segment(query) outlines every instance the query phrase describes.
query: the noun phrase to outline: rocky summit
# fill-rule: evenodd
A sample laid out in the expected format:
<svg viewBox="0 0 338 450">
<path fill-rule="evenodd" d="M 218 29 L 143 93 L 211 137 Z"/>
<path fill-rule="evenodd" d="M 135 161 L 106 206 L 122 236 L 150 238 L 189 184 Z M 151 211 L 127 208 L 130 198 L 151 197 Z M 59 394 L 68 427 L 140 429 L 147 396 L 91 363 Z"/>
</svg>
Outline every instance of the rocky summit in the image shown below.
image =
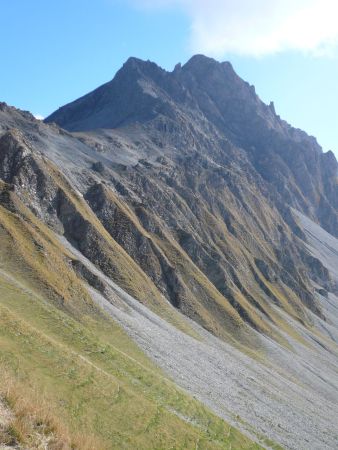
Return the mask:
<svg viewBox="0 0 338 450">
<path fill-rule="evenodd" d="M 52 344 L 59 339 L 61 349 L 79 356 L 83 365 L 110 385 L 114 380 L 124 392 L 121 402 L 134 425 L 149 408 L 156 408 L 147 425 L 129 435 L 118 420 L 119 405 L 88 404 L 92 391 L 84 391 L 84 401 L 91 413 L 78 413 L 102 440 L 95 448 L 233 448 L 337 449 L 338 442 L 338 164 L 332 151 L 325 154 L 315 138 L 293 127 L 277 115 L 273 104 L 263 104 L 252 86 L 237 76 L 230 63 L 198 55 L 168 73 L 153 62 L 130 58 L 110 82 L 54 112 L 42 123 L 28 113 L 0 103 L 0 273 L 4 299 L 6 286 L 35 299 L 34 308 L 44 304 L 51 316 L 60 317 L 58 325 L 45 322 L 42 310 L 33 317 L 17 300 L 0 302 L 7 314 L 20 310 L 20 320 Z M 40 359 L 38 343 L 32 362 L 44 368 L 39 376 L 47 391 L 53 373 L 45 369 L 52 364 Z M 77 329 L 84 341 L 65 338 L 66 329 Z M 95 417 L 96 408 L 106 408 L 113 420 Z M 135 398 L 142 398 L 139 411 L 129 408 Z M 6 322 L 9 353 L 13 326 Z M 76 406 L 64 403 L 62 415 Z M 177 429 L 187 438 L 185 447 Z M 195 432 L 203 444 L 196 447 Z M 121 371 L 114 366 L 114 357 L 121 365 Z M 202 418 L 199 408 L 206 408 Z"/>
</svg>

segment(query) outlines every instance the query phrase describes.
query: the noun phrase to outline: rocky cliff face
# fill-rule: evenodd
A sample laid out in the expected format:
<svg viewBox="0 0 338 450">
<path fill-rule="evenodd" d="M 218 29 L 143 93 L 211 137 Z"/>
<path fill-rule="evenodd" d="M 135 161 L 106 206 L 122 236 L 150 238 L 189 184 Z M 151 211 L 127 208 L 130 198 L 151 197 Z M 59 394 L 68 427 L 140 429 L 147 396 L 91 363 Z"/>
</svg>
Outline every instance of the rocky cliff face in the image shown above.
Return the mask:
<svg viewBox="0 0 338 450">
<path fill-rule="evenodd" d="M 272 105 L 268 106 L 261 102 L 252 87 L 237 76 L 229 63 L 220 63 L 202 56 L 195 56 L 183 67 L 178 65 L 172 73 L 166 72 L 153 63 L 130 58 L 111 82 L 52 114 L 45 122 L 55 122 L 73 133 L 36 121 L 28 114 L 3 105 L 0 114 L 2 133 L 0 141 L 0 176 L 6 183 L 10 183 L 37 217 L 63 235 L 97 266 L 140 300 L 162 309 L 164 299 L 217 335 L 245 339 L 252 328 L 280 340 L 275 325 L 283 328 L 284 322 L 277 310 L 283 310 L 305 324 L 310 324 L 308 310 L 324 318 L 310 279 L 330 290 L 336 289 L 324 266 L 309 254 L 304 244 L 304 237 L 292 213 L 295 208 L 313 218 L 334 234 L 338 234 L 337 163 L 332 153 L 324 154 L 314 139 L 288 125 L 277 116 Z"/>
</svg>

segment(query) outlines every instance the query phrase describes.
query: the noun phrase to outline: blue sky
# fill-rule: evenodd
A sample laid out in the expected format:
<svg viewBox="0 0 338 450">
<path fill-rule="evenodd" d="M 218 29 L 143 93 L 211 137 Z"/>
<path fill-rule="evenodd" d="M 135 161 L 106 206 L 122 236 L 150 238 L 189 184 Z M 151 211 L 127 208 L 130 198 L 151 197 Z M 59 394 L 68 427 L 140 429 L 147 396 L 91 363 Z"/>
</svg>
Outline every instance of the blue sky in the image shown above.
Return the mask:
<svg viewBox="0 0 338 450">
<path fill-rule="evenodd" d="M 177 62 L 186 62 L 194 53 L 203 53 L 221 60 L 230 60 L 238 74 L 256 87 L 256 91 L 265 102 L 274 101 L 277 113 L 292 124 L 316 136 L 325 151 L 332 149 L 338 156 L 338 83 L 338 2 L 334 0 L 161 0 L 1 0 L 0 5 L 0 51 L 2 66 L 0 73 L 0 100 L 45 117 L 58 107 L 84 94 L 111 79 L 129 55 L 152 60 L 170 71 Z"/>
</svg>

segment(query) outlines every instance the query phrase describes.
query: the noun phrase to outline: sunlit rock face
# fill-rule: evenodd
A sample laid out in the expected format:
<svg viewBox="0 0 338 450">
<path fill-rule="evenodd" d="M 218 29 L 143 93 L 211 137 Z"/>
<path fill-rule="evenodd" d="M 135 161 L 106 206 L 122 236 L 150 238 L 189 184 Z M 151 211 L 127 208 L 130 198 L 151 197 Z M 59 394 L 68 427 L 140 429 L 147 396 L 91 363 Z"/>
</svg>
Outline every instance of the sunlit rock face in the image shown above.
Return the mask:
<svg viewBox="0 0 338 450">
<path fill-rule="evenodd" d="M 337 163 L 332 153 L 324 154 L 315 139 L 293 128 L 277 116 L 273 105 L 266 106 L 257 96 L 253 87 L 238 77 L 229 63 L 221 63 L 197 54 L 185 66 L 177 65 L 173 72 L 167 72 L 151 62 L 130 58 L 112 80 L 94 91 L 53 113 L 43 125 L 28 114 L 3 105 L 1 110 L 3 134 L 1 138 L 3 179 L 17 190 L 34 213 L 60 233 L 109 275 L 121 281 L 121 268 L 105 250 L 105 239 L 97 228 L 94 219 L 151 283 L 154 297 L 161 297 L 217 335 L 247 340 L 251 329 L 279 338 L 272 324 L 279 321 L 275 306 L 281 308 L 305 324 L 309 322 L 308 310 L 324 318 L 311 283 L 315 279 L 326 291 L 334 290 L 334 284 L 322 263 L 308 252 L 303 242 L 305 237 L 290 208 L 295 208 L 318 222 L 333 235 L 337 234 Z M 77 207 L 68 191 L 78 193 L 91 215 Z M 69 184 L 58 184 L 50 172 L 50 163 Z M 137 293 L 138 289 L 131 279 L 125 287 Z"/>
</svg>

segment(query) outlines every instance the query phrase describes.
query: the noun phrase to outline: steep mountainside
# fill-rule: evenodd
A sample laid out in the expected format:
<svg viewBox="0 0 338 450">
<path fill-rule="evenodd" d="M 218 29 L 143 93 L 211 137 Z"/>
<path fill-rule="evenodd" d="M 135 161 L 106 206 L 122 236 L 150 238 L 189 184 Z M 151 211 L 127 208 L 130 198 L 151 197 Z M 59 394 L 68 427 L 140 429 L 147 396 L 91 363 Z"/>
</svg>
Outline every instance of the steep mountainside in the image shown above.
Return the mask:
<svg viewBox="0 0 338 450">
<path fill-rule="evenodd" d="M 153 63 L 130 58 L 112 81 L 52 114 L 43 124 L 30 114 L 0 103 L 0 274 L 4 275 L 6 292 L 22 288 L 49 310 L 37 317 L 19 316 L 23 326 L 39 331 L 41 315 L 67 317 L 92 346 L 98 332 L 108 349 L 118 321 L 138 344 L 167 374 L 221 417 L 243 430 L 265 448 L 276 448 L 264 435 L 286 448 L 307 450 L 309 438 L 313 449 L 332 449 L 338 432 L 335 428 L 338 362 L 337 306 L 338 282 L 334 269 L 336 239 L 338 235 L 338 164 L 332 152 L 324 153 L 314 138 L 282 121 L 271 106 L 260 101 L 253 87 L 239 78 L 228 63 L 219 63 L 203 56 L 194 56 L 185 66 L 178 65 L 168 73 Z M 126 409 L 131 398 L 147 390 L 141 410 L 146 411 L 148 402 L 158 411 L 149 421 L 149 428 L 138 427 L 141 411 L 127 410 L 134 419 L 139 448 L 145 448 L 148 431 L 153 447 L 179 445 L 183 434 L 187 433 L 187 448 L 195 448 L 196 428 L 203 430 L 200 448 L 227 448 L 218 420 L 210 414 L 211 432 L 204 425 L 208 412 L 187 414 L 188 408 L 168 404 L 164 385 L 148 390 L 150 381 L 132 373 L 134 363 L 119 372 L 113 356 L 94 348 L 87 363 L 95 370 L 94 384 L 107 372 L 127 386 L 123 404 Z M 139 367 L 145 364 L 126 336 L 112 344 Z M 22 306 L 4 300 L 3 308 L 10 308 L 3 339 L 9 349 L 12 336 L 12 319 Z M 114 422 L 114 447 L 127 439 L 130 449 L 136 443 L 120 423 Z M 51 346 L 65 340 L 66 326 L 52 332 L 44 325 Z M 67 338 L 67 348 L 86 359 L 87 346 Z M 237 448 L 250 448 L 250 441 L 236 433 Z M 103 439 L 109 443 L 109 423 L 103 414 Z M 95 410 L 90 389 L 84 391 L 91 412 Z M 157 424 L 164 434 L 163 442 L 158 441 Z M 176 419 L 181 424 L 171 440 Z M 91 416 L 90 429 L 95 431 L 95 417 Z M 35 363 L 39 365 L 40 352 L 36 348 Z M 46 383 L 51 371 L 40 378 Z M 168 418 L 173 408 L 177 419 Z M 119 346 L 126 341 L 126 350 Z"/>
<path fill-rule="evenodd" d="M 289 208 L 294 207 L 315 219 L 335 235 L 338 231 L 337 198 L 337 163 L 332 153 L 324 154 L 314 139 L 288 125 L 276 115 L 273 106 L 267 106 L 260 101 L 253 88 L 238 77 L 229 63 L 219 63 L 203 56 L 195 56 L 185 65 L 169 73 L 152 63 L 131 58 L 110 82 L 82 98 L 60 109 L 48 118 L 69 130 L 81 131 L 79 138 L 98 152 L 98 163 L 92 166 L 100 180 L 90 183 L 83 190 L 85 199 L 110 234 L 145 271 L 171 303 L 208 328 L 221 335 L 224 328 L 239 324 L 242 319 L 258 330 L 271 333 L 270 323 L 278 321 L 270 305 L 277 304 L 306 324 L 307 320 L 306 306 L 321 316 L 308 276 L 319 277 L 329 290 L 331 284 L 324 269 L 306 253 L 298 238 L 302 237 Z M 233 317 L 236 322 L 229 323 L 228 317 Z"/>
</svg>

